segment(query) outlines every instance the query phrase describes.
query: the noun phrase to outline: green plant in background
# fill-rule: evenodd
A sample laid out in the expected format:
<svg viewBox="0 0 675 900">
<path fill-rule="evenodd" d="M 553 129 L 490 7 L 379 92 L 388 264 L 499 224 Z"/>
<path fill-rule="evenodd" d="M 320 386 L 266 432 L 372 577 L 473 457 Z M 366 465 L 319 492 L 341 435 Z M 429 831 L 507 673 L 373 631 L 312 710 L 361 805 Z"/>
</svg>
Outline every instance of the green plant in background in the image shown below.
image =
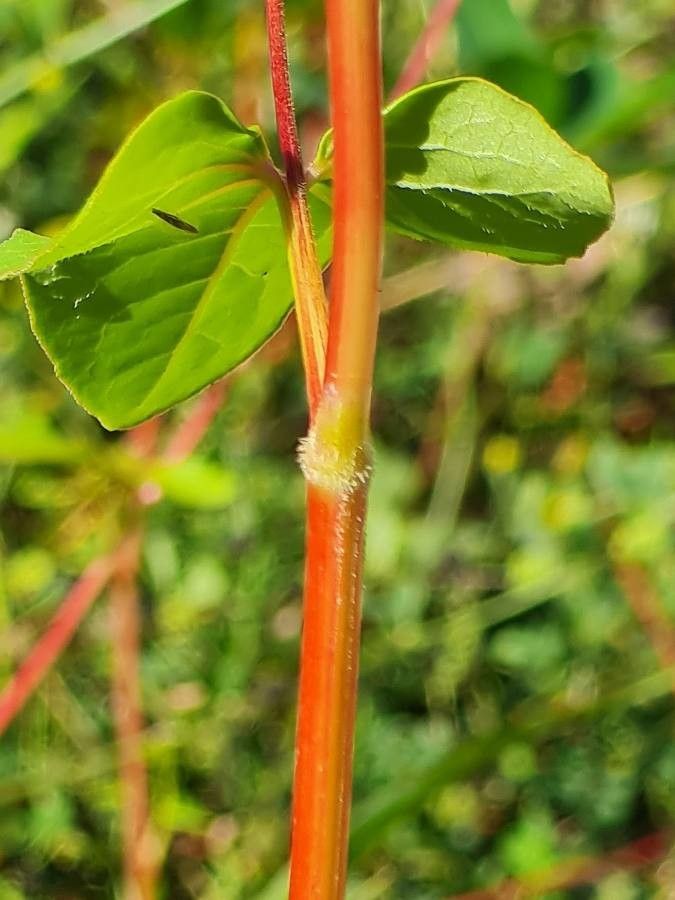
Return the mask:
<svg viewBox="0 0 675 900">
<path fill-rule="evenodd" d="M 291 289 L 286 260 L 286 242 L 275 204 L 280 197 L 284 216 L 285 204 L 278 179 L 256 131 L 242 126 L 212 97 L 190 93 L 161 107 L 136 133 L 109 170 L 111 206 L 99 205 L 107 183 L 103 180 L 83 214 L 49 244 L 35 243 L 21 232 L 4 246 L 8 273 L 30 263 L 25 277 L 34 321 L 41 340 L 60 368 L 61 375 L 79 399 L 109 425 L 125 426 L 184 397 L 220 375 L 268 337 L 290 305 Z M 439 478 L 428 520 L 409 513 L 424 495 L 424 484 L 412 484 L 404 491 L 392 459 L 391 495 L 375 496 L 370 579 L 376 596 L 383 592 L 376 617 L 382 617 L 383 636 L 391 631 L 380 653 L 366 641 L 365 672 L 375 672 L 380 666 L 383 685 L 390 674 L 394 692 L 398 692 L 397 678 L 409 683 L 399 696 L 410 694 L 411 706 L 419 703 L 419 692 L 425 684 L 431 709 L 443 709 L 453 702 L 455 686 L 470 676 L 484 630 L 550 601 L 552 592 L 568 591 L 571 599 L 581 590 L 587 593 L 594 567 L 585 575 L 583 565 L 569 583 L 561 577 L 572 552 L 583 563 L 584 530 L 602 496 L 602 488 L 593 486 L 590 493 L 582 476 L 570 475 L 570 462 L 560 462 L 559 484 L 539 486 L 536 478 L 519 480 L 526 441 L 497 435 L 484 449 L 484 472 L 499 511 L 497 529 L 503 530 L 513 548 L 508 555 L 504 595 L 476 605 L 473 588 L 467 588 L 467 603 L 451 616 L 442 615 L 444 637 L 434 634 L 435 606 L 441 600 L 427 597 L 424 587 L 442 558 L 443 512 L 453 507 L 447 500 L 463 488 L 455 482 L 458 471 L 468 471 L 464 448 L 474 446 L 479 426 L 469 389 L 466 398 L 449 418 L 445 449 L 446 466 L 438 472 L 451 472 L 450 484 Z M 460 79 L 418 89 L 392 106 L 384 118 L 390 149 L 387 168 L 387 197 L 389 222 L 398 233 L 472 247 L 488 248 L 517 259 L 556 261 L 559 257 L 582 252 L 586 242 L 600 232 L 609 213 L 609 195 L 598 173 L 562 144 L 528 108 L 478 80 Z M 239 644 L 243 663 L 235 663 L 234 649 L 203 659 L 198 666 L 216 686 L 217 697 L 245 689 L 252 659 L 265 660 L 264 648 L 250 636 L 263 613 L 251 609 L 249 604 L 264 593 L 263 581 L 280 563 L 282 567 L 271 583 L 293 584 L 297 561 L 274 554 L 275 562 L 260 560 L 258 551 L 236 568 L 229 552 L 225 552 L 226 568 L 208 561 L 198 577 L 199 565 L 187 587 L 189 596 L 206 596 L 190 614 L 177 596 L 162 614 L 161 628 L 167 636 L 180 633 L 181 622 L 189 623 L 197 612 L 213 623 L 226 576 L 241 598 L 231 612 L 232 648 Z M 488 363 L 492 378 L 514 385 L 520 383 L 521 407 L 516 414 L 527 421 L 527 392 L 535 403 L 538 391 L 549 390 L 542 400 L 552 411 L 565 408 L 564 385 L 576 375 L 570 335 L 564 328 L 530 328 L 521 317 L 520 326 L 526 328 L 527 339 L 517 334 L 518 320 L 499 339 L 493 338 Z M 480 278 L 474 272 L 476 286 L 467 298 L 465 312 L 446 316 L 452 335 L 453 364 L 443 362 L 447 352 L 439 334 L 437 350 L 433 350 L 433 330 L 424 332 L 422 311 L 413 313 L 420 326 L 420 359 L 413 349 L 409 364 L 417 370 L 409 384 L 423 386 L 441 377 L 450 398 L 461 385 L 472 385 L 474 360 L 484 353 L 486 323 L 502 314 L 489 308 L 479 291 Z M 367 832 L 382 835 L 382 823 L 420 807 L 447 778 L 466 776 L 493 757 L 503 740 L 506 780 L 528 779 L 533 757 L 521 777 L 509 763 L 511 747 L 541 739 L 561 726 L 557 720 L 543 717 L 542 732 L 519 731 L 518 713 L 514 725 L 482 745 L 468 742 L 466 754 L 473 760 L 468 770 L 463 762 L 434 765 L 407 798 L 404 793 L 390 803 L 383 797 L 380 812 L 356 811 L 355 855 L 368 844 L 359 837 Z M 489 649 L 488 663 L 496 671 L 508 672 L 517 680 L 522 670 L 524 690 L 561 690 L 568 646 L 559 626 L 550 623 L 528 630 L 517 623 L 514 629 L 503 628 Z M 455 166 L 447 169 L 454 145 L 448 143 L 448 134 L 460 132 L 463 152 L 493 154 L 495 145 L 507 141 L 522 112 L 527 139 L 539 127 L 542 144 L 537 151 L 552 164 L 548 172 L 537 166 L 524 175 L 526 182 L 516 183 L 511 172 L 500 173 L 486 157 L 483 168 Z M 104 475 L 133 493 L 158 483 L 158 472 L 169 472 L 187 487 L 194 484 L 186 467 L 182 476 L 178 464 L 134 457 L 117 447 L 100 456 Z M 87 457 L 90 440 L 67 440 L 45 429 L 43 418 L 35 416 L 35 423 L 21 417 L 7 427 L 6 459 L 18 458 L 10 443 L 39 448 L 45 443 L 53 447 L 51 463 L 74 465 Z M 309 195 L 323 262 L 328 258 L 330 203 L 328 190 L 331 176 L 331 140 L 329 135 L 321 144 L 312 172 L 322 173 Z M 520 861 L 534 852 L 527 836 L 538 831 L 546 816 L 535 810 L 523 813 L 523 823 L 504 844 L 503 864 L 515 874 L 520 874 Z M 210 174 L 211 159 L 200 160 L 194 185 L 178 183 L 192 170 L 179 167 L 193 152 L 191 145 L 204 124 L 218 166 L 243 167 Z M 248 490 L 253 496 L 239 511 L 245 517 L 233 531 L 254 534 L 251 530 L 251 504 L 269 504 L 274 477 L 266 488 L 266 477 L 250 454 L 256 485 Z M 155 816 L 161 829 L 180 820 L 187 832 L 203 830 L 204 813 L 186 803 L 167 810 L 160 805 Z M 493 537 L 469 530 L 461 539 L 466 542 L 460 552 L 467 566 L 481 547 L 480 556 L 497 561 L 505 551 Z M 146 141 L 145 131 L 159 116 L 182 106 L 188 117 L 175 123 L 176 144 Z M 450 793 L 431 815 L 436 824 L 455 820 L 453 809 L 462 808 L 467 823 L 453 827 L 475 829 L 478 821 L 469 815 L 472 804 L 479 811 L 483 803 L 464 794 L 454 807 Z M 154 538 L 149 534 L 146 555 L 157 585 L 171 586 L 171 564 L 166 574 L 167 542 L 162 537 L 152 550 Z M 631 536 L 641 534 L 639 513 L 632 533 L 628 525 L 611 537 L 610 548 L 619 563 L 642 552 Z M 494 142 L 493 147 L 479 145 L 459 112 L 462 108 L 490 113 L 485 123 Z M 114 174 L 125 171 L 124 153 L 141 152 L 129 167 L 138 184 L 150 191 L 141 204 L 133 205 L 134 191 L 124 177 L 115 185 Z M 403 675 L 394 676 L 397 660 L 434 659 L 428 679 Z M 229 877 L 225 869 L 218 877 L 222 892 L 243 890 L 245 896 L 263 875 Z M 402 867 L 411 866 L 430 882 L 442 876 L 430 860 L 407 863 L 403 846 L 391 851 Z M 231 422 L 236 434 L 237 411 L 246 410 L 246 422 L 253 422 L 260 395 L 251 381 L 254 403 L 234 397 Z M 599 629 L 611 621 L 617 629 L 624 626 L 602 599 L 591 603 Z M 363 770 L 357 766 L 356 777 L 386 787 L 388 779 L 377 775 L 372 755 L 365 751 Z M 592 455 L 582 440 L 578 447 L 560 448 L 561 461 L 577 452 L 577 472 L 583 472 Z M 143 343 L 134 339 L 140 322 L 146 338 L 156 320 L 159 326 L 152 338 L 157 359 L 145 359 Z M 185 689 L 185 699 L 175 696 L 176 708 L 199 709 L 199 690 Z M 574 172 L 568 187 L 558 179 L 551 194 L 552 183 L 560 166 L 580 166 L 581 178 Z M 226 503 L 236 490 L 234 479 L 226 472 L 227 483 L 213 499 L 213 506 Z M 152 272 L 132 264 L 141 252 L 162 260 Z M 153 208 L 177 217 L 198 232 L 175 227 L 152 212 Z M 641 703 L 663 690 L 663 680 L 636 691 Z M 389 374 L 385 368 L 381 377 L 390 379 L 390 396 L 395 398 L 403 386 L 396 380 L 396 364 Z M 229 782 L 225 805 L 236 811 L 237 777 Z M 208 481 L 202 481 L 187 500 L 189 504 L 209 495 Z M 286 618 L 291 624 L 296 614 L 292 603 L 274 626 L 283 635 Z M 24 451 L 24 461 L 48 462 L 41 450 Z M 421 745 L 412 740 L 410 760 L 422 762 L 424 739 Z M 271 528 L 265 540 L 270 547 L 280 546 L 272 522 L 273 510 L 269 508 Z M 299 514 L 299 498 L 295 495 L 281 521 Z M 372 891 L 387 891 L 387 873 L 373 880 Z M 238 340 L 222 341 L 227 321 L 236 321 L 238 332 L 226 332 Z M 448 731 L 430 743 L 431 757 L 450 736 Z M 158 157 L 168 160 L 169 182 L 161 182 L 165 168 L 154 165 Z M 522 204 L 521 193 L 536 184 L 536 198 Z M 214 825 L 213 848 L 217 845 L 218 828 L 227 834 L 227 821 Z M 475 225 L 476 216 L 490 223 L 489 236 Z M 256 242 L 264 232 L 264 259 L 258 259 Z M 390 746 L 392 759 L 401 753 L 381 735 L 381 746 Z M 29 482 L 19 493 L 30 505 L 31 487 Z M 445 874 L 446 890 L 452 889 L 452 866 Z M 253 307 L 259 317 L 252 324 L 244 315 Z M 201 290 L 202 281 L 215 282 L 213 293 Z M 208 248 L 195 256 L 194 249 L 203 238 Z M 216 262 L 222 252 L 229 265 L 220 270 Z M 186 322 L 195 322 L 185 330 L 187 340 L 177 338 Z M 221 555 L 214 546 L 205 559 L 218 559 Z M 513 157 L 520 169 L 526 169 L 527 159 Z M 16 559 L 17 580 L 21 582 L 21 559 Z M 175 367 L 158 365 L 160 359 L 171 359 Z M 59 300 L 69 313 L 65 318 L 58 312 Z M 512 432 L 514 424 L 504 421 L 500 428 Z M 91 352 L 95 345 L 105 348 L 104 355 Z M 139 303 L 129 302 L 140 286 Z M 377 730 L 372 731 L 373 749 L 378 745 Z M 384 453 L 382 478 L 386 478 L 387 457 Z M 163 310 L 160 319 L 153 318 L 153 308 Z M 215 470 L 208 470 L 218 483 L 222 476 Z M 600 529 L 596 539 L 602 545 L 606 537 Z M 402 312 L 401 322 L 409 321 L 412 313 Z M 227 299 L 227 304 L 215 304 L 215 296 Z M 301 415 L 299 408 L 292 400 L 289 408 Z M 150 684 L 160 672 L 150 669 Z M 668 553 L 667 538 L 658 552 Z M 633 702 L 622 695 L 616 703 Z M 198 285 L 183 280 L 187 273 Z M 143 278 L 150 284 L 150 292 L 145 291 Z M 156 768 L 150 751 L 151 773 Z M 251 802 L 241 797 L 242 809 Z M 280 854 L 270 847 L 271 859 Z M 162 277 L 161 292 L 154 289 Z M 28 442 L 18 438 L 20 428 Z M 286 475 L 277 484 L 288 485 Z M 582 794 L 570 802 L 580 804 Z M 586 632 L 596 634 L 587 622 Z M 400 396 L 405 411 L 405 391 Z M 411 632 L 405 623 L 416 623 Z M 199 772 L 204 764 L 195 760 Z M 501 201 L 494 202 L 495 189 Z M 107 390 L 115 382 L 118 390 Z"/>
<path fill-rule="evenodd" d="M 312 169 L 320 174 L 314 194 L 334 177 L 336 191 L 331 309 L 326 340 L 316 252 L 309 223 L 285 66 L 282 5 L 268 5 L 271 64 L 286 177 L 278 173 L 258 131 L 244 127 L 215 96 L 191 91 L 163 105 L 131 135 L 74 223 L 52 240 L 19 229 L 0 249 L 0 274 L 21 276 L 33 330 L 76 399 L 108 428 L 127 428 L 162 412 L 230 371 L 259 348 L 280 325 L 292 299 L 285 249 L 287 245 L 307 381 L 311 429 L 299 456 L 308 487 L 306 594 L 291 844 L 290 898 L 344 897 L 360 618 L 363 531 L 370 464 L 367 443 L 381 249 L 382 177 L 387 186 L 388 221 L 403 234 L 496 253 L 519 261 L 560 262 L 583 251 L 608 225 L 614 208 L 607 180 L 593 164 L 563 143 L 529 106 L 477 79 L 456 79 L 420 88 L 398 99 L 384 116 L 385 176 L 382 171 L 377 3 L 368 11 L 340 0 L 327 4 L 332 66 L 333 132 L 322 143 Z M 132 547 L 120 549 L 110 597 L 117 611 L 117 672 L 113 697 L 120 729 L 127 894 L 130 899 L 154 897 L 144 766 L 130 739 L 141 729 L 137 679 L 138 615 L 135 582 L 141 536 L 132 531 Z M 364 58 L 347 45 L 347 33 L 355 27 Z M 326 232 L 331 218 L 325 210 L 316 231 Z"/>
</svg>

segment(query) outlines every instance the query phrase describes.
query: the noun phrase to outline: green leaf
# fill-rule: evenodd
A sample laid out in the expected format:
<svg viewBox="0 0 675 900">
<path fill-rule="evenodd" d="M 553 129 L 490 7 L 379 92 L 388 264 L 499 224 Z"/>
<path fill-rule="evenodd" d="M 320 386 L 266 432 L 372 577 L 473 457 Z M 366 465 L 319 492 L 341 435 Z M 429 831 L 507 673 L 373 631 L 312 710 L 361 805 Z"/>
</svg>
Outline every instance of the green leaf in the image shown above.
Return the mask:
<svg viewBox="0 0 675 900">
<path fill-rule="evenodd" d="M 499 254 L 523 262 L 557 263 L 580 254 L 609 227 L 613 213 L 613 200 L 607 177 L 587 158 L 576 152 L 558 136 L 532 107 L 479 78 L 460 78 L 421 87 L 400 98 L 386 113 L 387 170 L 387 218 L 396 229 L 411 236 Z"/>
<path fill-rule="evenodd" d="M 516 15 L 509 0 L 472 0 L 459 6 L 456 19 L 460 71 L 483 77 L 538 108 L 549 122 L 559 122 L 567 109 L 567 87 L 563 76 L 556 69 L 552 61 L 553 54 L 530 28 L 521 15 Z"/>
<path fill-rule="evenodd" d="M 243 127 L 216 96 L 190 91 L 157 108 L 125 142 L 82 211 L 62 235 L 34 260 L 23 282 L 33 330 L 55 366 L 57 374 L 81 404 L 108 428 L 126 428 L 167 408 L 225 374 L 258 349 L 282 323 L 292 299 L 283 228 L 273 192 L 275 175 L 259 132 Z M 189 230 L 170 224 L 177 220 L 189 224 Z M 26 252 L 21 264 L 25 270 L 30 255 Z"/>
<path fill-rule="evenodd" d="M 3 108 L 0 104 L 0 173 L 4 173 L 9 168 L 20 158 L 25 148 L 46 125 L 63 111 L 78 89 L 80 82 L 64 80 L 59 78 L 54 88 L 40 90 L 18 100 Z"/>
<path fill-rule="evenodd" d="M 575 125 L 573 130 L 574 138 L 585 148 L 593 148 L 607 141 L 620 136 L 624 139 L 633 134 L 646 123 L 659 119 L 667 108 L 675 90 L 675 66 L 671 66 L 647 79 L 631 80 L 624 78 L 615 70 L 608 67 L 603 76 L 610 82 L 605 85 L 591 114 Z"/>
<path fill-rule="evenodd" d="M 150 477 L 160 488 L 166 498 L 182 506 L 200 509 L 215 509 L 224 507 L 232 500 L 234 489 L 234 477 L 231 471 L 224 469 L 222 465 L 211 463 L 196 456 L 177 463 L 157 463 L 150 468 Z"/>
<path fill-rule="evenodd" d="M 556 829 L 545 810 L 530 810 L 521 815 L 499 840 L 498 852 L 507 871 L 513 875 L 522 876 L 553 866 L 559 857 L 556 849 L 557 837 Z"/>
<path fill-rule="evenodd" d="M 77 29 L 50 41 L 38 53 L 5 66 L 0 79 L 0 105 L 4 105 L 39 84 L 45 76 L 81 62 L 124 38 L 186 2 L 186 0 L 146 0 L 127 4 L 123 15 L 112 9 L 108 15 L 100 17 Z M 56 4 L 51 2 L 47 4 L 36 4 L 34 8 L 50 12 Z M 26 9 L 30 9 L 31 4 L 22 4 Z"/>
<path fill-rule="evenodd" d="M 85 443 L 65 437 L 56 430 L 44 414 L 25 412 L 1 417 L 0 422 L 0 464 L 70 464 L 81 460 L 87 455 L 87 447 Z"/>
<path fill-rule="evenodd" d="M 17 229 L 12 234 L 9 239 L 0 245 L 0 281 L 15 277 L 29 270 L 41 254 L 45 252 L 52 242 L 49 238 L 21 229 Z"/>
<path fill-rule="evenodd" d="M 471 0 L 470 3 L 461 4 L 456 17 L 456 27 L 458 32 L 460 61 L 463 70 L 474 69 L 497 59 L 538 54 L 541 49 L 536 37 L 520 16 L 515 15 L 509 0 Z"/>
<path fill-rule="evenodd" d="M 401 97 L 385 111 L 387 222 L 392 228 L 411 237 L 468 249 L 490 252 L 522 262 L 553 264 L 579 255 L 610 226 L 615 206 L 607 176 L 589 159 L 571 148 L 532 107 L 482 79 L 461 77 L 422 86 Z M 332 135 L 329 131 L 321 141 L 314 167 L 320 177 L 329 178 L 332 152 Z"/>
</svg>

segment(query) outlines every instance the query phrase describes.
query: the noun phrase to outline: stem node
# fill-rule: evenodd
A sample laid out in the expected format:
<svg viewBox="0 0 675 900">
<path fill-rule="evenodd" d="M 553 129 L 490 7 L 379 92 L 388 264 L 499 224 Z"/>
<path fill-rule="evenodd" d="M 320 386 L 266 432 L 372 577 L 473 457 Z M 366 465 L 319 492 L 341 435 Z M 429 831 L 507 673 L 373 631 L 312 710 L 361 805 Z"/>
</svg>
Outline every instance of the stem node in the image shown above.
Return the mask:
<svg viewBox="0 0 675 900">
<path fill-rule="evenodd" d="M 325 390 L 314 421 L 307 436 L 300 441 L 298 452 L 299 463 L 307 483 L 338 497 L 347 497 L 359 488 L 368 486 L 372 469 L 372 451 L 369 442 L 362 440 L 357 405 L 344 400 L 330 387 Z"/>
</svg>

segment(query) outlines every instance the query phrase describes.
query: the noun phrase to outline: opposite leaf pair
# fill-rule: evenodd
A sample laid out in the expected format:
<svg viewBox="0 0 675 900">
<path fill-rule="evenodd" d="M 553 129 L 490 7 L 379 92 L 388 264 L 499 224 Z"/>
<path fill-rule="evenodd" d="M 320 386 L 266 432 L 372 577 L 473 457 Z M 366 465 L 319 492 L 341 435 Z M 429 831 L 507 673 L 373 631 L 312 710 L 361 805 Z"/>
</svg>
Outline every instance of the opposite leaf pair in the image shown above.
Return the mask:
<svg viewBox="0 0 675 900">
<path fill-rule="evenodd" d="M 133 132 L 109 166 L 83 210 L 55 241 L 20 230 L 0 247 L 0 279 L 21 275 L 33 331 L 52 361 L 57 374 L 79 402 L 109 429 L 127 428 L 183 400 L 231 370 L 258 349 L 280 325 L 293 303 L 283 222 L 281 183 L 259 130 L 245 128 L 216 96 L 190 91 L 160 106 Z M 480 79 L 458 78 L 417 88 L 385 110 L 387 165 L 387 223 L 401 234 L 454 246 L 496 253 L 521 262 L 557 263 L 578 255 L 608 227 L 614 210 L 607 178 L 592 162 L 569 147 L 532 108 Z M 322 142 L 313 169 L 321 174 L 310 193 L 311 208 L 322 261 L 330 259 L 330 132 Z M 152 213 L 155 208 L 189 222 L 197 231 L 179 229 Z"/>
</svg>

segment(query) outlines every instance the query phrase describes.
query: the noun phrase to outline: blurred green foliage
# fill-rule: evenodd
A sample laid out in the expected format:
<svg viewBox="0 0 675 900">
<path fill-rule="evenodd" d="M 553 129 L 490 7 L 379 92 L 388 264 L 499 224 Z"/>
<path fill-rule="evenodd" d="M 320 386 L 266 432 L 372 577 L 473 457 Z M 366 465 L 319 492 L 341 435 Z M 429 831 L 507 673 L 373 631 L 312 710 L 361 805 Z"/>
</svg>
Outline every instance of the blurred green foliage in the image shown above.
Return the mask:
<svg viewBox="0 0 675 900">
<path fill-rule="evenodd" d="M 382 321 L 374 413 L 377 464 L 372 490 L 356 769 L 351 899 L 435 900 L 585 855 L 598 857 L 643 835 L 673 828 L 675 813 L 672 681 L 643 626 L 646 601 L 658 601 L 657 635 L 672 641 L 675 616 L 675 344 L 672 337 L 675 228 L 674 32 L 671 0 L 464 1 L 464 9 L 429 74 L 483 73 L 524 97 L 614 174 L 619 213 L 613 230 L 579 262 L 549 270 L 530 269 L 476 255 L 458 255 L 448 289 L 387 314 Z M 297 352 L 288 329 L 237 376 L 196 460 L 163 474 L 164 500 L 150 511 L 142 574 L 144 626 L 143 685 L 154 819 L 165 841 L 164 898 L 282 898 L 291 771 L 301 587 L 303 489 L 293 453 L 306 425 Z M 127 131 L 157 103 L 190 86 L 219 91 L 246 121 L 259 120 L 272 131 L 261 3 L 190 0 L 148 26 L 62 67 L 50 65 L 0 112 L 0 237 L 16 226 L 56 229 L 76 210 Z M 31 336 L 16 285 L 0 287 L 0 480 L 2 527 L 0 667 L 5 678 L 40 633 L 73 577 L 116 538 L 124 496 L 150 476 L 68 398 Z M 82 900 L 115 896 L 119 867 L 118 784 L 109 703 L 109 623 L 102 597 L 51 676 L 0 743 L 0 900 Z M 103 14 L 121 19 L 124 0 L 4 0 L 0 5 L 0 85 L 17 84 L 22 65 Z M 289 1 L 291 48 L 300 115 L 308 148 L 322 131 L 326 115 L 321 5 L 317 0 Z M 383 5 L 386 80 L 392 85 L 432 3 L 394 0 Z M 547 897 L 645 898 L 659 895 L 656 868 L 600 875 L 593 885 L 540 895 Z M 392 237 L 386 263 L 391 273 L 422 261 L 423 247 Z M 643 573 L 651 597 L 626 594 L 625 567 Z"/>
</svg>

